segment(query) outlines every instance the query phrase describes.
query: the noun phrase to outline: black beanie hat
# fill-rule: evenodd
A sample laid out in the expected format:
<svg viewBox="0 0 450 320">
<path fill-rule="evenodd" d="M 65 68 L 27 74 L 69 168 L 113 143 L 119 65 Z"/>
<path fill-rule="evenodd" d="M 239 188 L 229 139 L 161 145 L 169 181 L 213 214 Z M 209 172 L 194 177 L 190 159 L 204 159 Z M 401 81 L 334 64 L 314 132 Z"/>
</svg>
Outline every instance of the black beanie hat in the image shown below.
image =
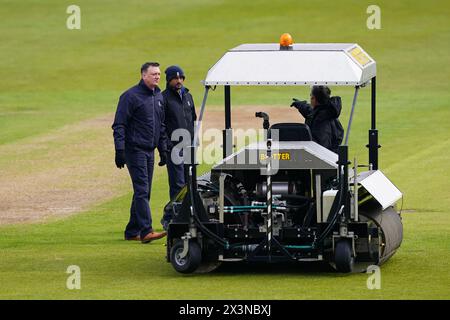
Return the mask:
<svg viewBox="0 0 450 320">
<path fill-rule="evenodd" d="M 173 79 L 177 77 L 181 77 L 185 80 L 185 76 L 183 71 L 179 66 L 175 65 L 174 65 L 169 67 L 165 70 L 166 78 L 166 82 L 170 82 Z"/>
</svg>

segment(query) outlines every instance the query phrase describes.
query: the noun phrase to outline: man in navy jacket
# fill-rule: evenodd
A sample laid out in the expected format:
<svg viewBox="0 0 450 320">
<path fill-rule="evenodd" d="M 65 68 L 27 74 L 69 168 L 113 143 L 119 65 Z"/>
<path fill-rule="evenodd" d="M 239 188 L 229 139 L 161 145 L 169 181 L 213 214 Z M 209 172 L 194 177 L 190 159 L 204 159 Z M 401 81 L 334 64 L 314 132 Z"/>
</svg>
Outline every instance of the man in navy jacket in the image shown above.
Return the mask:
<svg viewBox="0 0 450 320">
<path fill-rule="evenodd" d="M 141 79 L 139 84 L 125 91 L 120 97 L 114 121 L 112 126 L 116 153 L 115 160 L 116 165 L 120 170 L 126 163 L 132 182 L 134 192 L 130 212 L 130 219 L 125 231 L 125 240 L 140 240 L 143 244 L 165 236 L 166 232 L 155 232 L 152 227 L 151 211 L 149 206 L 154 164 L 154 149 L 158 148 L 161 160 L 158 165 L 165 166 L 167 159 L 167 138 L 165 127 L 164 99 L 158 85 L 160 78 L 159 64 L 155 62 L 147 62 L 141 66 Z"/>
<path fill-rule="evenodd" d="M 184 85 L 185 76 L 184 71 L 178 66 L 174 65 L 169 67 L 165 71 L 167 88 L 162 92 L 165 102 L 165 120 L 168 137 L 168 149 L 170 154 L 167 158 L 167 166 L 169 182 L 169 195 L 171 200 L 176 196 L 186 183 L 186 173 L 184 167 L 182 148 L 186 146 L 190 145 L 194 137 L 194 122 L 197 120 L 193 98 L 188 89 Z M 165 229 L 167 229 L 167 225 L 170 219 L 170 212 L 165 212 L 162 222 Z"/>
</svg>

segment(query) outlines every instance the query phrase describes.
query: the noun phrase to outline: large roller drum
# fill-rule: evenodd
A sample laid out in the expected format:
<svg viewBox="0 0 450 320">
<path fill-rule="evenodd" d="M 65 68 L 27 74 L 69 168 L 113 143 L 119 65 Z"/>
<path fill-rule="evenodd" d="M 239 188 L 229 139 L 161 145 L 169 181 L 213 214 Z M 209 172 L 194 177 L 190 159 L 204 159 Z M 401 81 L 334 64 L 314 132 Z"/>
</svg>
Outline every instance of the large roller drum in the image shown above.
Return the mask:
<svg viewBox="0 0 450 320">
<path fill-rule="evenodd" d="M 389 259 L 394 254 L 401 244 L 403 236 L 403 227 L 400 214 L 392 207 L 389 207 L 384 210 L 376 210 L 368 212 L 359 212 L 361 221 L 366 221 L 377 226 L 380 232 L 379 253 L 379 258 L 376 264 L 380 265 Z"/>
</svg>

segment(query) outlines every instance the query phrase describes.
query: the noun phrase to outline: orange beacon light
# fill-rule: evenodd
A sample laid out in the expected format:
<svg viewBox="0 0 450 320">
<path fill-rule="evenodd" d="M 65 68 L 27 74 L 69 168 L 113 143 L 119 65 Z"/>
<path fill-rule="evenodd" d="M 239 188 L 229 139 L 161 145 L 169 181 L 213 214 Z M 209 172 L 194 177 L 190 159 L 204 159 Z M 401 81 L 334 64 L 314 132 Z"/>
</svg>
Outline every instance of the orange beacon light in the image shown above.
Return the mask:
<svg viewBox="0 0 450 320">
<path fill-rule="evenodd" d="M 293 44 L 293 40 L 291 35 L 289 33 L 285 33 L 281 35 L 279 43 L 280 45 L 280 49 L 286 49 Z"/>
</svg>

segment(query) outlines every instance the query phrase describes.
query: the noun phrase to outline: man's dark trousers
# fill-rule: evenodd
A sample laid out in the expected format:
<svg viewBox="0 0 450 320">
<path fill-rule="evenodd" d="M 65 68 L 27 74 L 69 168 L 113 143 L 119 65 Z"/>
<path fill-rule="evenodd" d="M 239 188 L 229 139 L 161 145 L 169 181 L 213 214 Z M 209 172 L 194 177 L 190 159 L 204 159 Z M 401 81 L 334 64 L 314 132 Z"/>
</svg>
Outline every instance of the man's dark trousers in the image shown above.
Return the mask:
<svg viewBox="0 0 450 320">
<path fill-rule="evenodd" d="M 154 165 L 154 151 L 134 150 L 130 151 L 126 149 L 126 164 L 131 177 L 134 191 L 130 212 L 130 220 L 125 231 L 125 237 L 128 238 L 134 237 L 140 235 L 142 238 L 152 231 L 152 223 L 151 212 L 149 204 L 150 199 Z"/>
<path fill-rule="evenodd" d="M 185 176 L 184 163 L 175 164 L 173 160 L 177 163 L 179 163 L 182 158 L 182 150 L 180 153 L 180 158 L 176 157 L 177 158 L 172 159 L 172 152 L 176 153 L 175 149 L 172 149 L 168 156 L 167 162 L 167 166 L 169 182 L 169 193 L 170 199 L 174 198 L 184 186 L 186 181 Z"/>
</svg>

